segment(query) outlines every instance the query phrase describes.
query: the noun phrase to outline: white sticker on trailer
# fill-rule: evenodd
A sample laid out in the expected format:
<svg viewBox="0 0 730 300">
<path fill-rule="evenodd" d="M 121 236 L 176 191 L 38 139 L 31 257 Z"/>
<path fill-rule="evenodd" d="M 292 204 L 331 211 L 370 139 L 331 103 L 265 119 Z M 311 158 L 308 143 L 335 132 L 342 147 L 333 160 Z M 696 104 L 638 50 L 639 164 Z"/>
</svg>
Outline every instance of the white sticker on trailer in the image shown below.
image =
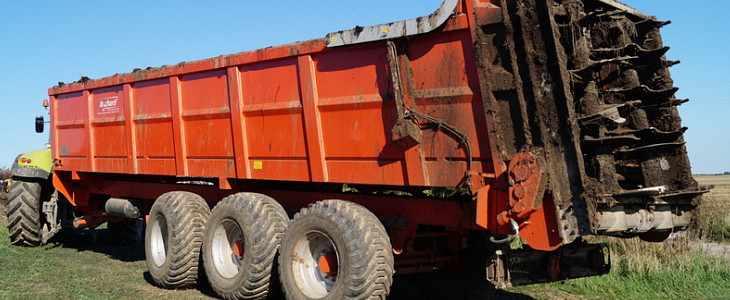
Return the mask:
<svg viewBox="0 0 730 300">
<path fill-rule="evenodd" d="M 99 110 L 98 115 L 111 114 L 116 114 L 120 112 L 120 109 L 118 100 L 118 96 L 113 96 L 109 97 L 101 98 L 99 102 Z"/>
</svg>

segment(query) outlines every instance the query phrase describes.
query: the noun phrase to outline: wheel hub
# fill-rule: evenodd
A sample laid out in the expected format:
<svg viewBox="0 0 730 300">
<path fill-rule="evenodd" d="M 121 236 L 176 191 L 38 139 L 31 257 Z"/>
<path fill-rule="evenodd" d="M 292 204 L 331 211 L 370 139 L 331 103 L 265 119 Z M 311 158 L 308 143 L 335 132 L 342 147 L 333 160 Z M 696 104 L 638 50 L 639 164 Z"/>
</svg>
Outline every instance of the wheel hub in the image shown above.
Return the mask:
<svg viewBox="0 0 730 300">
<path fill-rule="evenodd" d="M 231 246 L 233 254 L 239 258 L 240 259 L 242 259 L 244 255 L 244 242 L 242 241 L 236 241 L 231 244 Z"/>
<path fill-rule="evenodd" d="M 233 278 L 239 274 L 245 252 L 245 245 L 243 232 L 240 227 L 235 221 L 229 219 L 221 222 L 214 232 L 211 248 L 211 252 L 213 260 L 213 266 L 220 275 L 225 278 Z"/>
<path fill-rule="evenodd" d="M 334 278 L 336 279 L 338 271 L 337 253 L 332 249 L 327 250 L 329 251 L 324 251 L 324 255 L 320 256 L 318 260 L 318 266 L 319 270 L 325 278 L 329 277 L 330 278 Z"/>
<path fill-rule="evenodd" d="M 165 263 L 167 254 L 168 240 L 167 222 L 164 216 L 160 215 L 153 221 L 151 231 L 150 246 L 152 259 L 154 264 L 159 267 Z"/>
<path fill-rule="evenodd" d="M 340 262 L 337 248 L 332 240 L 325 233 L 318 231 L 311 231 L 300 238 L 296 243 L 294 247 L 294 259 L 291 264 L 295 275 L 295 281 L 301 291 L 310 298 L 321 298 L 327 295 L 332 290 L 336 283 L 339 272 L 339 266 Z"/>
</svg>

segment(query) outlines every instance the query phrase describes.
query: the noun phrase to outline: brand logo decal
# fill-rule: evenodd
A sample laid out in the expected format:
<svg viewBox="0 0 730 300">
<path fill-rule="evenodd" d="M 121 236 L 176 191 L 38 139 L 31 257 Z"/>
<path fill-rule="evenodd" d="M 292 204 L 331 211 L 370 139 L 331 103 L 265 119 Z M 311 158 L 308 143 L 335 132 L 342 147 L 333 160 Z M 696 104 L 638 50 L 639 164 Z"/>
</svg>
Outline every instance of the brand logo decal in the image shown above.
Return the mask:
<svg viewBox="0 0 730 300">
<path fill-rule="evenodd" d="M 113 96 L 109 97 L 101 98 L 99 102 L 99 110 L 98 115 L 111 114 L 115 114 L 120 112 L 120 110 L 118 100 L 118 96 Z"/>
</svg>

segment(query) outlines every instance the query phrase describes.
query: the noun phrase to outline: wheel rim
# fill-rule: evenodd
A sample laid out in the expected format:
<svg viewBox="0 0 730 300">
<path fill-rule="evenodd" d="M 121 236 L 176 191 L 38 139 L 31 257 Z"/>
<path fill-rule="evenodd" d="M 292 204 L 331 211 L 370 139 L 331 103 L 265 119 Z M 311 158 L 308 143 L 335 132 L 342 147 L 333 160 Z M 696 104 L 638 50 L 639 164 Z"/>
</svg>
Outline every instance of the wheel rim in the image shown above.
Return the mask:
<svg viewBox="0 0 730 300">
<path fill-rule="evenodd" d="M 162 215 L 158 215 L 152 224 L 151 232 L 150 245 L 152 259 L 154 264 L 159 267 L 165 263 L 167 254 L 168 242 L 168 236 L 167 223 L 165 217 Z"/>
<path fill-rule="evenodd" d="M 238 224 L 232 220 L 226 219 L 221 222 L 215 229 L 211 245 L 211 253 L 213 260 L 213 264 L 217 272 L 224 278 L 232 278 L 239 274 L 245 252 L 244 249 L 245 244 L 243 232 Z"/>
<path fill-rule="evenodd" d="M 300 290 L 307 296 L 311 298 L 320 298 L 326 296 L 332 289 L 336 283 L 339 270 L 339 254 L 335 245 L 331 239 L 325 234 L 319 231 L 310 231 L 296 242 L 293 255 L 292 266 L 295 281 Z"/>
</svg>

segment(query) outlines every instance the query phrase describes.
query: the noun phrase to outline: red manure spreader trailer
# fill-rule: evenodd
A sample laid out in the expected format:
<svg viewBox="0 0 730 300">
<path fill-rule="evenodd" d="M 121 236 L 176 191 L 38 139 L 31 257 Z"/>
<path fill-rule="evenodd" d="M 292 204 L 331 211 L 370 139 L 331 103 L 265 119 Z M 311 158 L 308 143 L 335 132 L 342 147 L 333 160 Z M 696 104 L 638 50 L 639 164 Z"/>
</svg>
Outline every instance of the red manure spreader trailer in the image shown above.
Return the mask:
<svg viewBox="0 0 730 300">
<path fill-rule="evenodd" d="M 252 299 L 266 297 L 272 283 L 278 280 L 287 299 L 380 299 L 388 297 L 392 282 L 402 274 L 429 273 L 461 286 L 454 298 L 479 292 L 482 284 L 503 287 L 605 274 L 610 267 L 606 245 L 587 243 L 585 236 L 608 235 L 658 241 L 686 228 L 703 192 L 692 178 L 677 107 L 686 100 L 677 99 L 668 68 L 677 62 L 667 61 L 659 29 L 666 24 L 613 0 L 446 0 L 431 16 L 331 33 L 319 39 L 56 86 L 49 89 L 51 148 L 20 155 L 14 164 L 8 211 L 10 240 L 13 244 L 35 246 L 45 243 L 62 227 L 85 228 L 108 222 L 109 231 L 132 240 L 145 222 L 144 246 L 150 275 L 155 283 L 166 288 L 190 288 L 205 278 L 220 297 Z"/>
</svg>

